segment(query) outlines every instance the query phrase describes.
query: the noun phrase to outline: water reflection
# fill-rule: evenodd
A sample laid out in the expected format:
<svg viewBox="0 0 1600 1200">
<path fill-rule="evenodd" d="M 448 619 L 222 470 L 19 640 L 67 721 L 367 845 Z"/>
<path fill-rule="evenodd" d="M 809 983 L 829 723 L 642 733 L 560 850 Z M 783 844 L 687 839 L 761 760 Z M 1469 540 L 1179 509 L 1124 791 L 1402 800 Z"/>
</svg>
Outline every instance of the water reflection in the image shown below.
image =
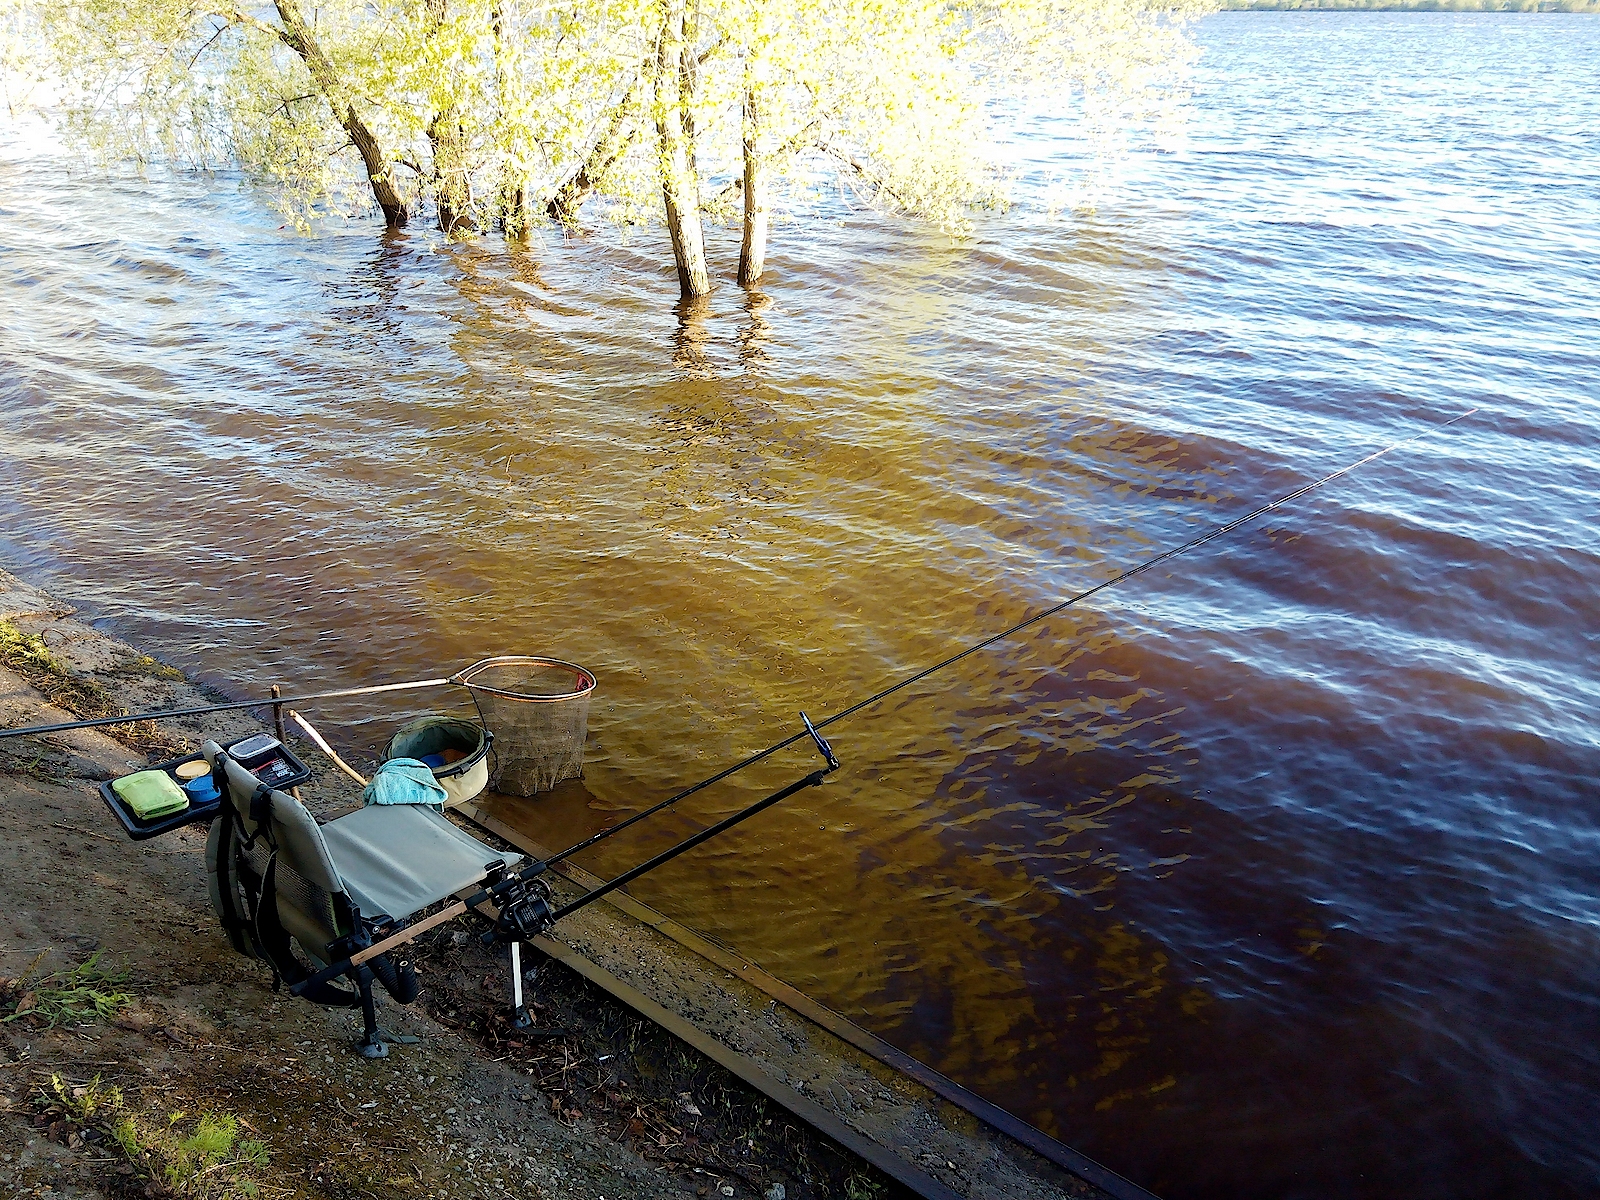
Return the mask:
<svg viewBox="0 0 1600 1200">
<path fill-rule="evenodd" d="M 411 235 L 401 230 L 390 230 L 378 237 L 369 239 L 372 250 L 352 264 L 352 270 L 330 274 L 319 281 L 329 309 L 353 337 L 370 342 L 375 336 L 398 337 L 402 332 L 402 314 L 396 311 L 396 303 L 407 283 L 407 275 L 419 247 Z"/>
<path fill-rule="evenodd" d="M 691 378 L 708 379 L 714 377 L 715 373 L 708 351 L 711 341 L 708 325 L 713 310 L 710 296 L 683 298 L 675 305 L 678 321 L 673 343 L 672 365 L 678 371 Z"/>
<path fill-rule="evenodd" d="M 739 350 L 738 359 L 741 367 L 748 371 L 759 370 L 769 363 L 768 347 L 772 339 L 772 326 L 766 314 L 775 302 L 756 284 L 745 289 L 745 302 L 744 309 L 747 319 L 739 336 Z"/>
</svg>

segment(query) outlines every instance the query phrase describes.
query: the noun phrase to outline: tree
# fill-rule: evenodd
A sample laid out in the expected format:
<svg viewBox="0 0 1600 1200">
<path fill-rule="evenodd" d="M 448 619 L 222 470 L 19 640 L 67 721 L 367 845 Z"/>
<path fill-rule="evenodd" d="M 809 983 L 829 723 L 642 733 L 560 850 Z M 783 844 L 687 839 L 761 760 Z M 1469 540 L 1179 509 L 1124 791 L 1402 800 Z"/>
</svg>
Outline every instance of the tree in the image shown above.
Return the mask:
<svg viewBox="0 0 1600 1200">
<path fill-rule="evenodd" d="M 39 47 L 41 18 L 37 6 L 25 0 L 0 0 L 0 96 L 10 117 L 15 118 L 24 110 L 42 81 L 43 67 Z"/>
<path fill-rule="evenodd" d="M 658 136 L 655 145 L 604 139 L 611 194 L 636 207 L 641 174 L 616 170 L 617 147 L 637 155 L 653 154 L 683 295 L 701 295 L 709 286 L 702 233 L 689 199 L 698 192 L 714 217 L 738 194 L 742 232 L 738 281 L 753 286 L 764 273 L 766 243 L 776 190 L 795 172 L 811 173 L 826 158 L 867 203 L 960 232 L 969 226 L 972 207 L 1005 202 L 990 152 L 992 112 L 1021 97 L 1071 92 L 1085 121 L 1103 132 L 1126 128 L 1171 108 L 1194 50 L 1184 35 L 1184 22 L 1208 7 L 1207 0 L 665 0 L 659 12 L 651 113 Z M 603 189 L 585 172 L 586 195 Z"/>
<path fill-rule="evenodd" d="M 704 295 L 711 287 L 703 221 L 738 220 L 743 228 L 737 280 L 751 287 L 764 275 L 768 229 L 787 182 L 831 168 L 868 204 L 961 232 L 979 205 L 1004 203 L 1004 190 L 990 152 L 994 115 L 1017 96 L 1071 94 L 1085 120 L 1115 130 L 1147 117 L 1180 94 L 1181 70 L 1193 53 L 1182 26 L 1208 0 L 560 0 L 329 0 L 308 15 L 297 0 L 272 0 L 247 9 L 208 0 L 68 0 L 47 10 L 70 130 L 104 154 L 167 158 L 199 167 L 232 162 L 275 187 L 282 205 L 304 224 L 318 211 L 353 202 L 360 186 L 393 229 L 428 201 L 446 234 L 465 237 L 496 223 L 513 236 L 526 232 L 533 212 L 573 225 L 587 201 L 601 196 L 618 219 L 664 221 L 684 297 Z"/>
</svg>

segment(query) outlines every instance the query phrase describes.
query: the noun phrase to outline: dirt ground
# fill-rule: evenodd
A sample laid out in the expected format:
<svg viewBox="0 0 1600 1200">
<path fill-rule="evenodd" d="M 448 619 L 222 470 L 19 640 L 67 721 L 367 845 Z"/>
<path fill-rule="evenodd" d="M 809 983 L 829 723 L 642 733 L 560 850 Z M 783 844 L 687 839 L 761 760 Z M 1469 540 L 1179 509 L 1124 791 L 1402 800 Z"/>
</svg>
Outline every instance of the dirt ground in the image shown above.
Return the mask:
<svg viewBox="0 0 1600 1200">
<path fill-rule="evenodd" d="M 140 843 L 126 840 L 97 795 L 96 783 L 139 767 L 201 734 L 193 724 L 119 729 L 120 741 L 93 730 L 0 742 L 0 1193 L 20 1197 L 295 1196 L 318 1197 L 762 1197 L 771 1200 L 894 1198 L 899 1188 L 675 1040 L 612 1002 L 558 963 L 532 956 L 527 964 L 538 1026 L 522 1035 L 505 1025 L 505 956 L 449 925 L 431 935 L 420 958 L 425 995 L 416 1005 L 383 1009 L 385 1027 L 421 1039 L 373 1062 L 352 1052 L 360 1014 L 315 1007 L 272 990 L 269 971 L 232 951 L 212 917 L 205 881 L 203 826 Z M 56 663 L 130 711 L 202 699 L 183 678 L 73 619 L 60 606 L 0 571 L 0 616 L 25 637 L 40 635 Z M 84 696 L 0 666 L 0 727 L 69 719 L 44 701 L 46 692 L 82 707 Z M 256 728 L 248 718 L 208 719 L 204 734 L 225 739 Z M 350 792 L 322 770 L 307 790 L 348 804 Z"/>
</svg>

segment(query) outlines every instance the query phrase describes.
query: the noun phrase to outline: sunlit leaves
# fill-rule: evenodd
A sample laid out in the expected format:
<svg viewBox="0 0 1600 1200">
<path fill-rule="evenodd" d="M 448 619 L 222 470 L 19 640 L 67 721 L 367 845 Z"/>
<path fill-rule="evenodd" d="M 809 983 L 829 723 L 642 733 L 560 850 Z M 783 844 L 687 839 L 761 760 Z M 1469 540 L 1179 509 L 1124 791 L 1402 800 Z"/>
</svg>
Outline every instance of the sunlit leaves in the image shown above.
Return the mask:
<svg viewBox="0 0 1600 1200">
<path fill-rule="evenodd" d="M 975 205 L 1004 203 L 1004 180 L 994 166 L 992 123 L 1019 97 L 1076 114 L 1103 141 L 1164 118 L 1183 97 L 1183 74 L 1194 53 L 1182 26 L 1207 0 L 688 0 L 691 75 L 681 88 L 652 74 L 665 19 L 662 0 L 330 0 L 307 12 L 322 50 L 336 71 L 342 100 L 328 96 L 280 37 L 281 19 L 270 2 L 235 7 L 184 0 L 66 0 L 43 15 L 15 0 L 1 0 L 7 72 L 20 71 L 20 46 L 42 32 L 54 53 L 65 129 L 107 157 L 163 158 L 192 167 L 234 165 L 271 187 L 295 219 L 371 206 L 371 194 L 336 107 L 347 100 L 372 130 L 407 201 L 425 200 L 450 181 L 480 228 L 510 217 L 519 201 L 534 213 L 588 161 L 595 170 L 592 186 L 614 218 L 638 222 L 661 211 L 659 105 L 682 106 L 702 195 L 714 215 L 736 213 L 746 93 L 756 97 L 759 152 L 777 177 L 803 183 L 832 172 L 862 201 L 960 230 Z M 595 156 L 595 148 L 613 134 L 618 154 Z"/>
</svg>

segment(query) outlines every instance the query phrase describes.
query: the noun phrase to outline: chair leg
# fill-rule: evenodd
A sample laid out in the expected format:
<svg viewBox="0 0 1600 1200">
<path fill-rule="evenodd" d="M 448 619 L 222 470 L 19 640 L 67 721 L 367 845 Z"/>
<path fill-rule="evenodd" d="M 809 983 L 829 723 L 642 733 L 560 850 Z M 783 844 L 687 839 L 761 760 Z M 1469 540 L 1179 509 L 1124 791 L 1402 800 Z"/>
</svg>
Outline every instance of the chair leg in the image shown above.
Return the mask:
<svg viewBox="0 0 1600 1200">
<path fill-rule="evenodd" d="M 513 992 L 513 1001 L 512 1026 L 517 1029 L 526 1029 L 532 1025 L 533 1021 L 526 1008 L 523 997 L 523 984 L 520 948 L 521 944 L 520 940 L 511 940 L 511 953 Z"/>
<path fill-rule="evenodd" d="M 373 974 L 365 966 L 357 968 L 357 981 L 360 992 L 364 1026 L 362 1038 L 357 1042 L 357 1049 L 362 1056 L 371 1059 L 385 1058 L 388 1053 L 388 1045 L 376 1024 L 376 1005 L 373 990 Z"/>
</svg>

